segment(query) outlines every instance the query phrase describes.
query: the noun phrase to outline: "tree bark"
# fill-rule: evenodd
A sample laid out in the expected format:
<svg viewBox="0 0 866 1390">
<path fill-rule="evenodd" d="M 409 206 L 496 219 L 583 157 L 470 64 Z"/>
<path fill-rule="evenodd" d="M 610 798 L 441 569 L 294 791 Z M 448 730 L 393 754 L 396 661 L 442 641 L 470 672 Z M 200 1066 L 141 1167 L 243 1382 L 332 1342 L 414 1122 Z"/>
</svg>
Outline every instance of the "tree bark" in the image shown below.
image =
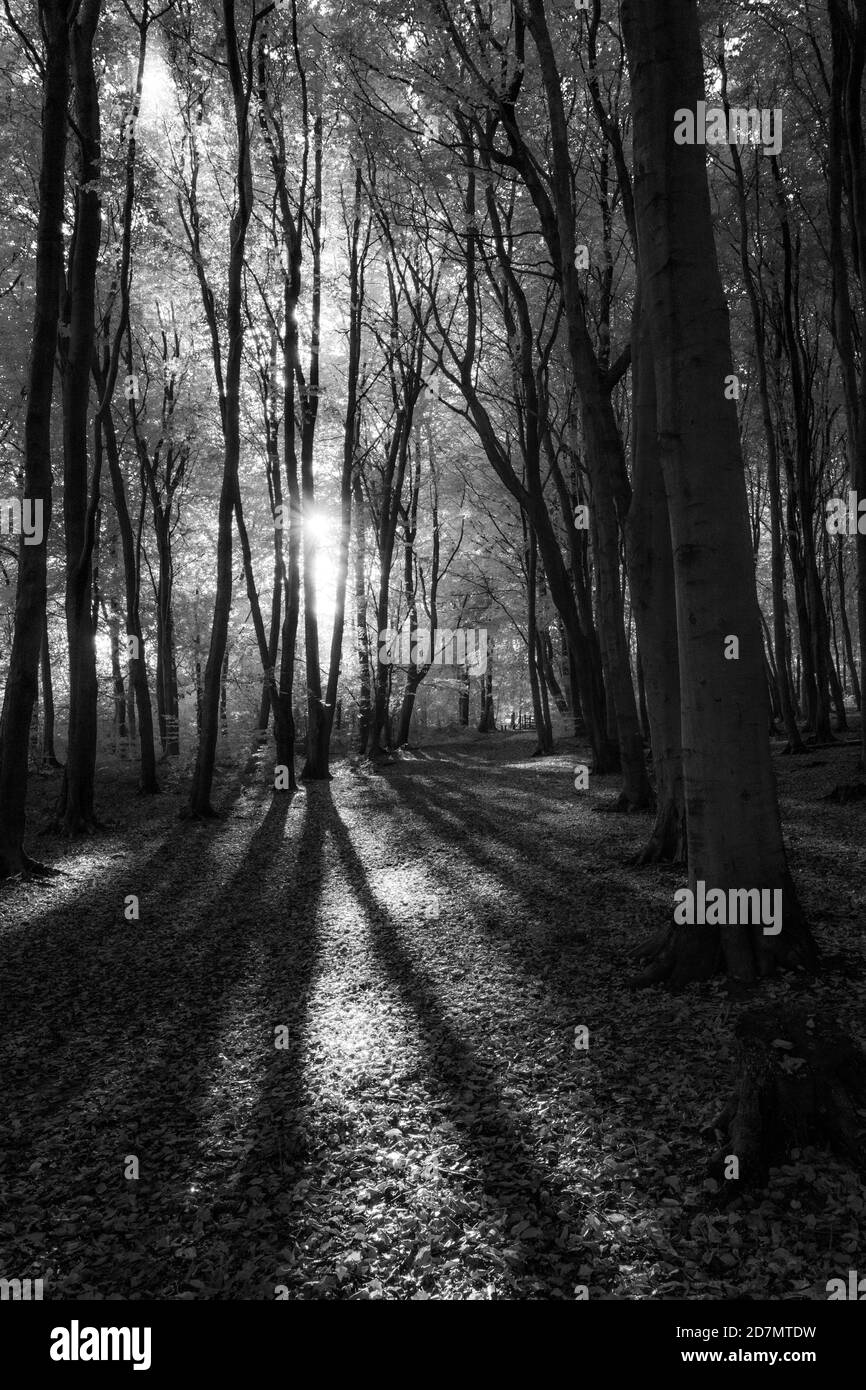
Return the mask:
<svg viewBox="0 0 866 1390">
<path fill-rule="evenodd" d="M 60 335 L 66 348 L 61 352 L 63 390 L 64 512 L 66 556 L 66 616 L 69 662 L 69 706 L 67 755 L 58 812 L 60 822 L 67 835 L 92 832 L 96 823 L 94 802 L 97 728 L 97 692 L 95 630 L 91 605 L 92 569 L 99 496 L 102 438 L 98 425 L 95 432 L 93 477 L 88 495 L 89 471 L 88 428 L 90 400 L 89 389 L 95 339 L 95 282 L 101 234 L 100 182 L 101 178 L 100 112 L 93 49 L 102 0 L 84 0 L 71 29 L 71 60 L 78 153 L 74 227 L 71 239 L 66 301 Z"/>
<path fill-rule="evenodd" d="M 42 688 L 43 730 L 42 759 L 43 766 L 57 768 L 61 766 L 56 756 L 55 745 L 55 713 L 47 615 L 43 627 L 40 657 Z"/>
<path fill-rule="evenodd" d="M 487 662 L 486 669 L 480 677 L 481 695 L 481 713 L 477 732 L 484 733 L 494 732 L 496 727 L 495 720 L 493 694 L 493 640 L 488 636 L 487 643 Z"/>
<path fill-rule="evenodd" d="M 649 317 L 638 289 L 635 306 L 632 351 L 633 453 L 633 490 L 626 526 L 630 562 L 632 606 L 636 623 L 646 697 L 655 781 L 656 804 L 655 819 L 648 843 L 638 855 L 638 863 L 685 860 L 686 854 L 686 824 L 682 768 L 681 700 L 674 568 L 667 503 L 659 454 L 656 388 Z"/>
<path fill-rule="evenodd" d="M 134 690 L 141 755 L 141 790 L 149 795 L 160 791 L 157 778 L 152 711 L 139 606 L 139 575 L 135 543 L 121 468 L 113 415 L 109 403 L 102 415 L 102 427 L 120 535 L 126 600 L 126 634 L 133 639 L 128 658 L 130 681 Z M 97 377 L 97 388 L 103 390 L 105 379 L 100 373 Z"/>
<path fill-rule="evenodd" d="M 211 797 L 220 715 L 223 664 L 226 651 L 232 596 L 232 524 L 237 492 L 240 451 L 240 386 L 244 331 L 242 312 L 242 281 L 246 236 L 252 208 L 253 191 L 247 115 L 247 91 L 239 59 L 234 0 L 222 0 L 223 26 L 229 76 L 234 103 L 237 146 L 235 189 L 237 205 L 231 220 L 226 312 L 228 347 L 225 376 L 220 402 L 224 447 L 224 462 L 218 514 L 217 581 L 213 620 L 204 680 L 201 729 L 191 796 L 191 812 L 201 818 L 215 815 Z"/>
<path fill-rule="evenodd" d="M 696 108 L 706 93 L 697 12 L 694 0 L 670 0 L 664 7 L 623 0 L 622 20 L 631 78 L 634 131 L 635 203 L 642 288 L 654 355 L 661 465 L 668 502 L 675 577 L 682 718 L 683 768 L 689 860 L 689 885 L 694 893 L 697 879 L 723 891 L 736 887 L 781 890 L 783 921 L 778 935 L 765 935 L 760 924 L 677 926 L 669 933 L 649 979 L 669 977 L 675 985 L 712 975 L 723 961 L 732 981 L 748 983 L 782 963 L 813 969 L 817 956 L 786 862 L 767 728 L 768 706 L 737 412 L 724 395 L 724 381 L 732 373 L 729 325 L 714 242 L 704 148 L 674 143 L 675 111 Z M 739 639 L 739 661 L 724 658 L 728 635 Z"/>
<path fill-rule="evenodd" d="M 314 150 L 313 154 L 312 269 L 313 275 L 311 347 L 308 379 L 303 404 L 303 422 L 301 444 L 301 493 L 302 501 L 304 618 L 307 696 L 307 730 L 305 763 L 301 773 L 302 780 L 325 780 L 330 778 L 327 763 L 328 721 L 323 699 L 319 643 L 318 602 L 315 567 L 317 548 L 313 519 L 315 505 L 314 444 L 318 412 L 321 293 L 321 215 L 323 140 L 322 113 L 316 113 L 313 125 Z"/>
<path fill-rule="evenodd" d="M 366 528 L 360 472 L 353 481 L 354 523 L 354 588 L 357 654 L 359 670 L 359 695 L 356 751 L 363 756 L 366 752 L 369 738 L 371 721 L 371 680 L 369 638 L 367 627 L 366 538 Z"/>
</svg>

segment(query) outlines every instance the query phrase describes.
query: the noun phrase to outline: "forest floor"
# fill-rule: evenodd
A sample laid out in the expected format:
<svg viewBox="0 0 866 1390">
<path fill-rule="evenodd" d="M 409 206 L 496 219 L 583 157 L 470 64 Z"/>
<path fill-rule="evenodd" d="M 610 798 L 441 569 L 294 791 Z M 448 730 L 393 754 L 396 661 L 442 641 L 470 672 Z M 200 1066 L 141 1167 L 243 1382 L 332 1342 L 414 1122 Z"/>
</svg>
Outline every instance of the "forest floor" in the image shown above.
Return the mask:
<svg viewBox="0 0 866 1390">
<path fill-rule="evenodd" d="M 33 839 L 30 850 L 60 867 L 61 877 L 9 884 L 0 894 L 0 1064 L 7 1114 L 0 1145 L 0 1274 L 45 1279 L 45 1298 L 572 1298 L 582 1284 L 593 1298 L 826 1298 L 826 1281 L 862 1264 L 866 1191 L 853 1173 L 821 1150 L 796 1150 L 762 1190 L 727 1200 L 706 1172 L 712 1145 L 702 1133 L 732 1081 L 734 1008 L 719 981 L 680 992 L 629 991 L 629 947 L 668 921 L 683 869 L 623 867 L 648 835 L 649 818 L 597 814 L 614 794 L 616 779 L 593 779 L 591 793 L 574 792 L 575 744 L 561 743 L 556 757 L 532 760 L 528 734 L 421 748 L 378 770 L 339 762 L 333 782 L 274 797 L 269 753 L 223 775 L 225 821 L 209 825 L 179 820 L 180 785 L 149 801 L 134 795 L 131 773 L 110 762 L 100 773 L 103 804 L 120 807 L 102 833 L 83 843 Z M 865 801 L 837 807 L 822 797 L 853 775 L 857 749 L 850 743 L 777 760 L 792 869 L 826 961 L 817 981 L 775 980 L 763 992 L 826 1007 L 857 1037 L 864 1036 Z M 56 784 L 36 778 L 35 818 Z M 576 1026 L 589 1027 L 589 1051 L 575 1050 Z M 125 921 L 128 894 L 139 898 L 140 920 Z"/>
</svg>

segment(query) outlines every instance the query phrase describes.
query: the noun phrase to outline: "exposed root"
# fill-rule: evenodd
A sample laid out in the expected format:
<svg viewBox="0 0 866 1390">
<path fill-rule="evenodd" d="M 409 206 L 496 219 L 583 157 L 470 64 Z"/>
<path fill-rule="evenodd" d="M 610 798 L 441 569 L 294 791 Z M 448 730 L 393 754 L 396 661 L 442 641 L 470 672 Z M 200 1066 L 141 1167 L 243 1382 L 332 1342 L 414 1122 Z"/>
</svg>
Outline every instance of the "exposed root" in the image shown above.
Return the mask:
<svg viewBox="0 0 866 1390">
<path fill-rule="evenodd" d="M 25 878 L 36 878 L 59 877 L 63 875 L 60 870 L 33 859 L 22 850 L 22 873 Z"/>
<path fill-rule="evenodd" d="M 768 1006 L 764 1003 L 743 1013 L 736 1026 L 738 1072 L 731 1097 L 716 1126 L 723 1136 L 722 1146 L 711 1159 L 712 1175 L 732 1179 L 736 1167 L 737 1187 L 732 1186 L 732 1196 L 744 1185 L 766 1185 L 770 1167 L 785 1160 L 792 1147 L 810 1143 L 824 1144 L 862 1175 L 866 1169 L 862 1144 L 866 1135 L 862 1109 L 866 1096 L 866 1056 L 857 1043 L 840 1031 L 834 1020 Z"/>
</svg>

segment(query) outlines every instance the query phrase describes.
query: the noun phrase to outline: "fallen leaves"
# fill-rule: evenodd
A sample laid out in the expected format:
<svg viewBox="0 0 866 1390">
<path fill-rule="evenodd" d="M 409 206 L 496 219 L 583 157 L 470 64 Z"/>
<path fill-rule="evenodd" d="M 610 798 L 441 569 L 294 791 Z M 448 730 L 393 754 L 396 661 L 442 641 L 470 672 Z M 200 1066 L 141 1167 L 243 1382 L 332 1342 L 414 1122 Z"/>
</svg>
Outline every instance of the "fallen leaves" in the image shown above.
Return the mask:
<svg viewBox="0 0 866 1390">
<path fill-rule="evenodd" d="M 15 1216 L 2 1224 L 5 1267 L 48 1279 L 52 1297 L 271 1298 L 280 1284 L 296 1299 L 573 1299 L 580 1285 L 594 1298 L 824 1297 L 824 1283 L 862 1247 L 866 1193 L 848 1170 L 807 1149 L 773 1172 L 767 1191 L 738 1196 L 706 1174 L 707 1142 L 702 1130 L 728 1080 L 735 1009 L 714 981 L 678 995 L 628 992 L 624 962 L 636 929 L 670 914 L 671 871 L 622 867 L 648 828 L 636 818 L 593 817 L 569 792 L 569 756 L 506 767 L 498 750 L 475 751 L 452 761 L 444 751 L 421 761 L 423 781 L 399 763 L 374 778 L 346 773 L 327 789 L 312 787 L 276 812 L 266 787 L 239 788 L 241 813 L 216 827 L 176 826 L 172 804 L 151 813 L 146 840 L 133 823 L 67 858 L 67 879 L 9 888 L 0 933 L 4 986 L 14 1003 L 4 1019 L 3 1063 L 10 1099 L 3 1167 Z M 843 971 L 797 987 L 810 1007 L 831 1003 L 863 1032 Z M 142 919 L 133 932 L 118 926 L 115 896 L 130 887 L 141 897 Z M 123 1181 L 123 1155 L 140 1158 L 141 1181 Z M 860 949 L 849 920 L 833 929 L 846 949 Z M 777 1039 L 783 1069 L 799 1069 L 791 1043 Z M 274 1023 L 287 1027 L 288 1047 L 273 1049 Z M 810 801 L 802 817 L 839 815 Z M 440 914 L 433 920 L 417 908 L 435 896 Z M 577 1028 L 588 1028 L 588 1049 L 574 1047 Z M 544 836 L 532 839 L 542 806 Z"/>
</svg>

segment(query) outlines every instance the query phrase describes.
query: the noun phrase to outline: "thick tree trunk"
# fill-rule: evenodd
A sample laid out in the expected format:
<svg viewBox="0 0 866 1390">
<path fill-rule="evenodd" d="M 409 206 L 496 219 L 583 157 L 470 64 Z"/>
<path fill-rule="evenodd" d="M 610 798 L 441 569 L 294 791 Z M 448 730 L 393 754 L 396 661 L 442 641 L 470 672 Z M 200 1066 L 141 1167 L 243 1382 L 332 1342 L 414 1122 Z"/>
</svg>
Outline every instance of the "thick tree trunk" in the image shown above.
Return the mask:
<svg viewBox="0 0 866 1390">
<path fill-rule="evenodd" d="M 760 924 L 678 926 L 672 930 L 650 978 L 668 976 L 677 985 L 713 974 L 723 961 L 732 980 L 749 983 L 779 963 L 813 968 L 817 955 L 786 863 L 768 735 L 762 643 L 736 409 L 724 396 L 725 379 L 732 371 L 728 318 L 714 245 L 704 148 L 674 143 L 675 113 L 680 107 L 695 110 L 705 94 L 698 16 L 693 0 L 670 0 L 664 7 L 648 6 L 641 0 L 623 0 L 622 19 L 631 77 L 634 131 L 635 201 L 643 300 L 649 323 L 654 357 L 661 464 L 669 510 L 675 576 L 682 719 L 683 767 L 691 890 L 699 879 L 715 889 L 754 888 L 782 891 L 782 930 L 765 935 Z M 725 659 L 730 635 L 739 639 L 739 660 Z"/>
<path fill-rule="evenodd" d="M 655 780 L 656 814 L 649 840 L 637 859 L 641 863 L 686 859 L 686 824 L 682 769 L 681 704 L 674 569 L 667 504 L 659 455 L 656 390 L 649 318 L 639 299 L 635 306 L 632 353 L 633 447 L 633 491 L 627 519 L 627 541 L 630 560 L 632 606 L 637 630 L 646 697 Z"/>
</svg>

